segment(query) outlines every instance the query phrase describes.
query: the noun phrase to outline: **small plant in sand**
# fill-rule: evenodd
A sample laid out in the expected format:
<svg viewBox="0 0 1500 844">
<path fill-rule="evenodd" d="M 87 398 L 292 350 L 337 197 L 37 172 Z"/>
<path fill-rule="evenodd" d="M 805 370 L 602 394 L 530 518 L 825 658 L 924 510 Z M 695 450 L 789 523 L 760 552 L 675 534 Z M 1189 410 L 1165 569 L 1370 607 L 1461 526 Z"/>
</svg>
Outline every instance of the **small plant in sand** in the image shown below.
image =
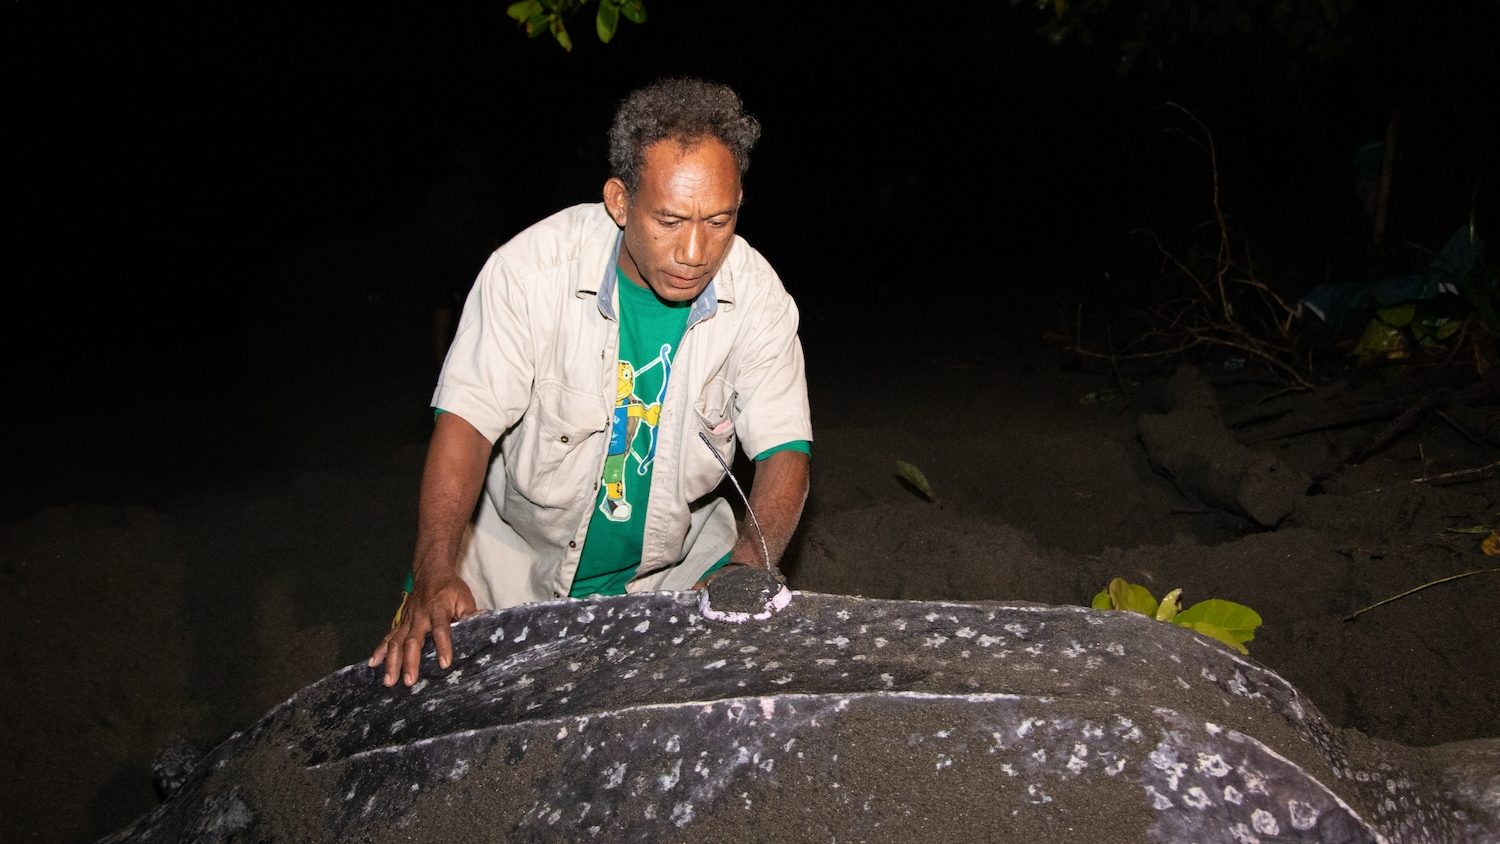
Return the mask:
<svg viewBox="0 0 1500 844">
<path fill-rule="evenodd" d="M 1182 589 L 1173 589 L 1159 602 L 1143 587 L 1116 576 L 1106 590 L 1094 595 L 1091 606 L 1095 609 L 1132 611 L 1166 622 L 1185 627 L 1220 641 L 1242 653 L 1249 654 L 1244 643 L 1253 639 L 1254 632 L 1262 622 L 1261 616 L 1252 609 L 1241 604 L 1216 598 L 1201 601 L 1184 610 L 1179 601 Z"/>
</svg>

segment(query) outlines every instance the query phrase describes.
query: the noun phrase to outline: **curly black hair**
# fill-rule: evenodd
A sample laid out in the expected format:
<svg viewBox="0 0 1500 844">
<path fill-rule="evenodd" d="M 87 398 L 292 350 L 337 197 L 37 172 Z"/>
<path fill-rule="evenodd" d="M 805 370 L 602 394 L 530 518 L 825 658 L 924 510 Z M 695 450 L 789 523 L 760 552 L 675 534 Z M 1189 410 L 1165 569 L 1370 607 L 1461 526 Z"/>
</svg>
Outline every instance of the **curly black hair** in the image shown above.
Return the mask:
<svg viewBox="0 0 1500 844">
<path fill-rule="evenodd" d="M 750 152 L 760 135 L 761 127 L 757 119 L 745 111 L 739 95 L 728 86 L 691 77 L 661 79 L 631 93 L 618 105 L 609 134 L 609 161 L 612 175 L 622 180 L 628 192 L 633 195 L 639 187 L 647 148 L 658 141 L 671 139 L 683 144 L 706 138 L 714 138 L 725 144 L 733 155 L 741 176 L 748 170 Z"/>
</svg>

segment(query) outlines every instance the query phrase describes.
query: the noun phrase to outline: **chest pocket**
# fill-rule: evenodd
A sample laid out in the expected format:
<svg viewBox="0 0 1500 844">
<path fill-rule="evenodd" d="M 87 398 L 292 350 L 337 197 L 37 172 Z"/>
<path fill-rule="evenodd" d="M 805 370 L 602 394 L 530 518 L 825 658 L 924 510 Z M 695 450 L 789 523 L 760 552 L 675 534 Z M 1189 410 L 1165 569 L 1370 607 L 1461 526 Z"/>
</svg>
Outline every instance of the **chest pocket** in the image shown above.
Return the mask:
<svg viewBox="0 0 1500 844">
<path fill-rule="evenodd" d="M 687 500 L 692 501 L 713 491 L 725 477 L 724 468 L 704 444 L 700 432 L 707 437 L 709 443 L 727 465 L 732 465 L 735 457 L 736 434 L 734 420 L 737 392 L 729 381 L 721 376 L 716 376 L 703 388 L 694 407 L 694 425 L 689 426 L 688 441 L 684 446 L 684 491 Z"/>
<path fill-rule="evenodd" d="M 506 437 L 502 449 L 509 483 L 528 500 L 542 507 L 563 508 L 589 498 L 598 480 L 607 421 L 607 414 L 598 395 L 574 390 L 557 381 L 539 383 L 533 394 L 530 407 L 520 423 Z"/>
</svg>

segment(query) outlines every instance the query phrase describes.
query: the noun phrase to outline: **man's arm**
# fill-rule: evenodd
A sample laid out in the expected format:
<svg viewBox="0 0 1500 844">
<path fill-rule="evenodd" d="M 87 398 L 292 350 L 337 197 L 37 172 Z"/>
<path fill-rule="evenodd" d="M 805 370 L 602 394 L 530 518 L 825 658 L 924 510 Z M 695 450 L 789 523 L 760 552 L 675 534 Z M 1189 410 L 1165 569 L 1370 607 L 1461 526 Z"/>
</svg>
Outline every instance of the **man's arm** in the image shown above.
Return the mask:
<svg viewBox="0 0 1500 844">
<path fill-rule="evenodd" d="M 385 663 L 384 685 L 393 686 L 399 673 L 408 687 L 416 681 L 424 638 L 431 632 L 440 666 L 445 669 L 452 663 L 452 644 L 448 624 L 476 611 L 474 597 L 458 573 L 458 558 L 465 530 L 474 511 L 492 452 L 491 443 L 469 423 L 453 413 L 440 413 L 437 417 L 426 460 L 420 489 L 417 544 L 413 565 L 414 586 L 401 620 L 382 640 L 367 663 L 371 668 Z"/>
<path fill-rule="evenodd" d="M 782 450 L 757 463 L 749 499 L 762 531 L 771 567 L 778 564 L 798 525 L 809 487 L 809 454 L 794 450 Z M 741 522 L 738 538 L 731 556 L 731 562 L 764 567 L 767 562 L 748 514 Z"/>
</svg>

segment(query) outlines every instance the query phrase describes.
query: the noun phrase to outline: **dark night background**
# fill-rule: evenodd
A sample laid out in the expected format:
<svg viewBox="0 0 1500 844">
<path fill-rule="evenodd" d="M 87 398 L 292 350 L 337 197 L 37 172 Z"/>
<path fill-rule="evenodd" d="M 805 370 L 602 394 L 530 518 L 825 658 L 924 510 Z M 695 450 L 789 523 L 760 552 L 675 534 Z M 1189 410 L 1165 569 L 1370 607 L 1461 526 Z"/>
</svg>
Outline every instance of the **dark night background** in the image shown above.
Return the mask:
<svg viewBox="0 0 1500 844">
<path fill-rule="evenodd" d="M 452 136 L 466 131 L 482 148 L 495 188 L 489 230 L 501 240 L 563 202 L 595 197 L 610 109 L 626 90 L 661 73 L 691 73 L 735 84 L 767 128 L 748 181 L 743 232 L 780 266 L 814 321 L 856 284 L 866 319 L 880 325 L 983 316 L 953 297 L 975 287 L 1024 298 L 1041 273 L 1119 295 L 1154 264 L 1133 229 L 1179 238 L 1209 218 L 1207 165 L 1164 102 L 1186 105 L 1215 133 L 1226 210 L 1289 287 L 1386 271 L 1371 254 L 1351 164 L 1357 146 L 1382 137 L 1390 109 L 1401 112 L 1400 160 L 1389 237 L 1435 248 L 1467 217 L 1477 183 L 1482 207 L 1493 207 L 1496 123 L 1495 3 L 1358 3 L 1340 26 L 1351 47 L 1326 62 L 1298 53 L 1270 28 L 1167 48 L 1160 62 L 1115 74 L 1117 36 L 1051 47 L 1037 29 L 1047 16 L 1028 4 L 979 3 L 914 13 L 826 4 L 653 3 L 645 26 L 624 23 L 614 44 L 598 44 L 586 14 L 575 19 L 572 55 L 545 38 L 528 41 L 504 14 L 506 3 L 298 5 L 268 2 L 206 10 L 190 3 L 100 8 L 79 4 L 16 3 L 7 8 L 12 266 L 13 369 L 24 391 L 93 391 L 103 382 L 179 403 L 233 388 L 246 366 L 233 341 L 256 310 L 341 319 L 370 291 L 327 285 L 290 291 L 254 287 L 278 253 L 315 240 L 401 230 L 411 224 Z"/>
<path fill-rule="evenodd" d="M 472 139 L 488 174 L 485 233 L 496 244 L 560 206 L 598 198 L 610 113 L 623 94 L 658 75 L 690 74 L 733 84 L 765 126 L 747 180 L 740 232 L 771 260 L 801 306 L 808 357 L 834 364 L 899 343 L 902 349 L 1056 325 L 1062 301 L 1119 309 L 1163 294 L 1160 259 L 1140 228 L 1177 247 L 1213 243 L 1210 169 L 1175 101 L 1214 133 L 1224 211 L 1254 249 L 1261 275 L 1294 296 L 1316 282 L 1376 279 L 1426 263 L 1417 245 L 1435 250 L 1471 215 L 1492 244 L 1500 185 L 1500 3 L 1357 1 L 1336 30 L 1346 45 L 1324 59 L 1292 47 L 1270 26 L 1171 44 L 1125 73 L 1117 72 L 1119 32 L 1050 44 L 1041 29 L 1050 13 L 1029 2 L 915 5 L 648 1 L 645 25 L 624 23 L 612 44 L 598 43 L 589 11 L 570 21 L 576 48 L 567 54 L 549 38 L 529 40 L 505 14 L 506 2 L 317 4 L 88 4 L 17 1 L 4 8 L 7 130 L 7 441 L 0 517 L 17 521 L 61 501 L 151 500 L 265 459 L 246 415 L 270 384 L 313 378 L 357 393 L 377 370 L 410 374 L 412 430 L 420 429 L 432 377 L 418 212 L 456 137 Z M 1376 247 L 1355 186 L 1355 150 L 1382 137 L 1393 112 L 1401 127 L 1386 244 Z M 60 583 L 46 600 L 60 616 L 83 614 Z M 318 428 L 322 393 L 306 392 L 306 425 Z M 96 834 L 121 820 L 105 813 Z"/>
</svg>

